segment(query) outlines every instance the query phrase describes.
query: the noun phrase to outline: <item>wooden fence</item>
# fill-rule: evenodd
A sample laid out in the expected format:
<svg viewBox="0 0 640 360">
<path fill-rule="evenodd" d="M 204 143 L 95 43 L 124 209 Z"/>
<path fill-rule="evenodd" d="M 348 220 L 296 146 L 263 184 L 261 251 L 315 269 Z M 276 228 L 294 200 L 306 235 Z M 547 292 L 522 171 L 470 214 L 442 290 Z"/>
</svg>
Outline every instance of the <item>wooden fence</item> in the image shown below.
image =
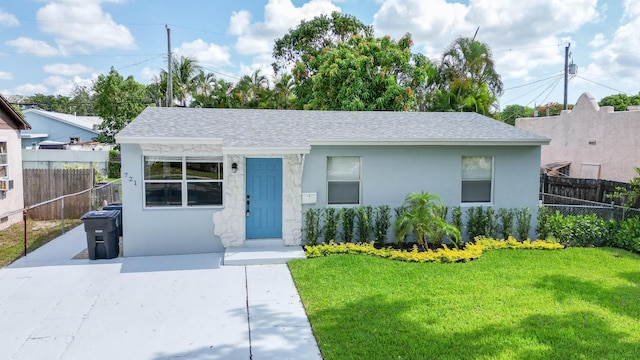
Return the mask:
<svg viewBox="0 0 640 360">
<path fill-rule="evenodd" d="M 620 199 L 609 197 L 616 191 L 616 187 L 629 188 L 628 183 L 597 179 L 572 178 L 557 176 L 550 176 L 545 174 L 541 174 L 540 183 L 540 193 L 545 194 L 558 195 L 562 197 L 585 200 L 602 203 L 623 205 Z M 542 198 L 544 203 L 565 203 L 557 197 Z"/>
<path fill-rule="evenodd" d="M 93 187 L 93 170 L 89 169 L 23 169 L 24 199 L 26 208 L 64 195 L 77 193 Z M 91 210 L 91 196 L 90 191 L 82 194 L 70 197 L 64 199 L 64 217 L 78 219 L 85 213 Z M 62 199 L 48 204 L 28 210 L 28 216 L 33 219 L 40 220 L 52 220 L 61 218 L 62 210 Z"/>
</svg>

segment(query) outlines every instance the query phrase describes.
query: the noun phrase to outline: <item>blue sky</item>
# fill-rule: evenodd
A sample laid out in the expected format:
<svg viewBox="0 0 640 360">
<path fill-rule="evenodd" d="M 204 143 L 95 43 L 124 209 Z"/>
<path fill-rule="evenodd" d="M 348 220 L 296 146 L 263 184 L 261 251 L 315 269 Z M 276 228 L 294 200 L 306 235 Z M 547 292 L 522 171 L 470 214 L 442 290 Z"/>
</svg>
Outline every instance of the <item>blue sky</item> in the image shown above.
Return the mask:
<svg viewBox="0 0 640 360">
<path fill-rule="evenodd" d="M 498 72 L 502 75 L 506 90 L 500 100 L 501 107 L 511 104 L 532 105 L 563 101 L 563 73 L 565 47 L 570 41 L 572 60 L 578 67 L 578 74 L 569 81 L 569 103 L 574 103 L 582 92 L 589 92 L 597 99 L 622 92 L 636 95 L 640 89 L 640 0 L 540 0 L 528 1 L 506 0 L 239 0 L 234 1 L 206 0 L 22 0 L 18 1 L 0 1 L 0 92 L 4 95 L 31 95 L 35 93 L 68 95 L 75 84 L 90 85 L 93 79 L 113 67 L 125 76 L 132 75 L 140 83 L 148 83 L 166 64 L 167 39 L 165 25 L 171 28 L 172 49 L 176 54 L 194 56 L 205 69 L 232 81 L 257 69 L 271 75 L 271 52 L 274 41 L 303 20 L 334 11 L 353 15 L 364 23 L 373 25 L 377 36 L 389 35 L 398 38 L 409 31 L 415 42 L 413 51 L 423 53 L 436 62 L 445 48 L 459 35 L 472 36 L 479 26 L 477 39 L 491 45 Z"/>
</svg>

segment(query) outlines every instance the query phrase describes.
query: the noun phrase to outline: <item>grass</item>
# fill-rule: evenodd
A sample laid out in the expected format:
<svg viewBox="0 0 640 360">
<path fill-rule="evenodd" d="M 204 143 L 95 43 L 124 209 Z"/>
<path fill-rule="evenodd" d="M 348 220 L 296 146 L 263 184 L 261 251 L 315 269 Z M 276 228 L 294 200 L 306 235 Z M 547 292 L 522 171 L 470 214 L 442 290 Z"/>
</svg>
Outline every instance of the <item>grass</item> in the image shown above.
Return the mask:
<svg viewBox="0 0 640 360">
<path fill-rule="evenodd" d="M 289 262 L 289 266 L 307 312 L 324 359 L 637 359 L 640 352 L 640 256 L 618 249 L 571 248 L 564 250 L 491 250 L 473 262 L 448 264 L 399 262 L 380 258 L 358 255 L 337 255 Z"/>
<path fill-rule="evenodd" d="M 18 259 L 24 255 L 24 223 L 20 222 L 4 230 L 0 231 L 0 267 L 3 267 Z M 55 238 L 61 235 L 62 231 L 61 223 L 59 220 L 53 221 L 37 221 L 27 220 L 27 253 L 31 252 Z M 65 219 L 65 231 L 68 231 L 83 222 L 78 219 Z"/>
</svg>

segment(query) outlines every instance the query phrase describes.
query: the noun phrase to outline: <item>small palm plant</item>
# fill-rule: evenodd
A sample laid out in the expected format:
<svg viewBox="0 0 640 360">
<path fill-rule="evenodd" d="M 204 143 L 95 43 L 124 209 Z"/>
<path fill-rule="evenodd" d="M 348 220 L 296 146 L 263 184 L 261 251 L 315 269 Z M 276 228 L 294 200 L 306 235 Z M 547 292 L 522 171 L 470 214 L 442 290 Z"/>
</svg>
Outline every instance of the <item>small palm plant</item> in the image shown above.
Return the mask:
<svg viewBox="0 0 640 360">
<path fill-rule="evenodd" d="M 460 231 L 454 226 L 446 222 L 443 215 L 445 208 L 442 204 L 438 196 L 425 192 L 419 193 L 412 193 L 407 196 L 403 205 L 403 209 L 396 220 L 394 225 L 396 236 L 399 241 L 404 241 L 407 234 L 413 233 L 416 243 L 425 251 L 428 247 L 428 241 L 436 242 L 440 241 L 446 235 L 452 238 L 453 242 L 457 244 L 460 238 Z"/>
</svg>

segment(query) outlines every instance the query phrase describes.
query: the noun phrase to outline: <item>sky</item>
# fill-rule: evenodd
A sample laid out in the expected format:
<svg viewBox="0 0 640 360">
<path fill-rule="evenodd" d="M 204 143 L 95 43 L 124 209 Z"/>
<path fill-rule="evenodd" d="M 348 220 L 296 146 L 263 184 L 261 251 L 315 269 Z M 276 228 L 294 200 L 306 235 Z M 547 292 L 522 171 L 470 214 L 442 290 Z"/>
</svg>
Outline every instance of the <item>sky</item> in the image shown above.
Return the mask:
<svg viewBox="0 0 640 360">
<path fill-rule="evenodd" d="M 511 104 L 531 106 L 563 101 L 565 48 L 570 44 L 570 61 L 577 65 L 577 72 L 568 83 L 568 103 L 574 103 L 583 92 L 589 92 L 598 100 L 605 96 L 620 93 L 639 94 L 640 87 L 640 0 L 266 0 L 20 0 L 0 0 L 0 92 L 5 96 L 43 94 L 68 96 L 75 85 L 90 86 L 98 75 L 107 74 L 112 67 L 124 76 L 133 76 L 137 82 L 148 84 L 167 64 L 167 26 L 171 33 L 171 47 L 174 54 L 194 57 L 205 70 L 231 82 L 258 69 L 272 78 L 271 57 L 274 41 L 305 20 L 336 11 L 354 16 L 367 25 L 373 25 L 376 37 L 388 35 L 396 39 L 409 32 L 414 40 L 413 53 L 422 53 L 437 63 L 446 47 L 458 36 L 469 36 L 488 44 L 492 50 L 496 70 L 502 77 L 505 90 L 499 101 L 502 108 Z"/>
</svg>

